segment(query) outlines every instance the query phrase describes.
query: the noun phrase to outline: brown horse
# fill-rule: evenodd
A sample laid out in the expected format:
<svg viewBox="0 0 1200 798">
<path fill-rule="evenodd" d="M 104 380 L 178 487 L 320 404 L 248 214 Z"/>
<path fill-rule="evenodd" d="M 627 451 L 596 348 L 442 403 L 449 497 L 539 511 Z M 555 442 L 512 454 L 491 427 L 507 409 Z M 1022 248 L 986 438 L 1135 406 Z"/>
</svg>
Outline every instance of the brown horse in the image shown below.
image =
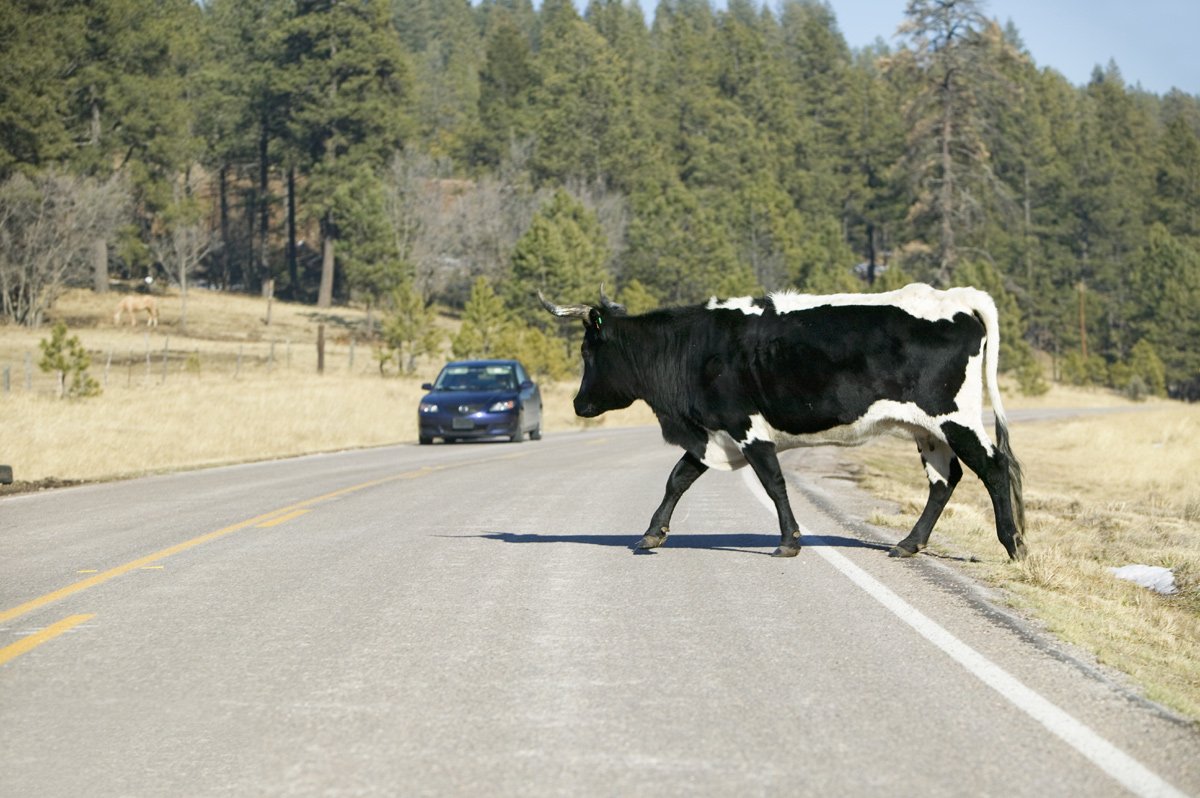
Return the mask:
<svg viewBox="0 0 1200 798">
<path fill-rule="evenodd" d="M 138 311 L 147 311 L 147 326 L 157 326 L 159 314 L 156 297 L 145 295 L 125 295 L 118 304 L 114 316 L 114 325 L 120 325 L 122 313 L 129 313 L 129 325 L 135 327 Z"/>
</svg>

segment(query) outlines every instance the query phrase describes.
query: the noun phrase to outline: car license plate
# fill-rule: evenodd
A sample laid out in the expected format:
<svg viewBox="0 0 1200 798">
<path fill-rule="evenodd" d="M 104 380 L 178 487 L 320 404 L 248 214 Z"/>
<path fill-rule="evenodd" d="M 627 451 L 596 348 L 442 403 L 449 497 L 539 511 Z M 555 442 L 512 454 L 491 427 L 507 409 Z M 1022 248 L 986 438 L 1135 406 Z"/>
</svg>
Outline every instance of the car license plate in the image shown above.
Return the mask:
<svg viewBox="0 0 1200 798">
<path fill-rule="evenodd" d="M 467 430 L 474 429 L 475 425 L 472 420 L 464 418 L 455 418 L 452 422 L 453 428 L 457 430 Z"/>
</svg>

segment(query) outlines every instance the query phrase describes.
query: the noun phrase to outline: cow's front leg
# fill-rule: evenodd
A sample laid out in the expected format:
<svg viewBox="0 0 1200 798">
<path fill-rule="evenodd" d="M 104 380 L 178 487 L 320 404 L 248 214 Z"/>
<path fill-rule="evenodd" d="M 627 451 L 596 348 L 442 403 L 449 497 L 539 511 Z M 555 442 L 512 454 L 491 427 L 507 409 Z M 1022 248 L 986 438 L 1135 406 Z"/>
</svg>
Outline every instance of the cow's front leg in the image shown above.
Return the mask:
<svg viewBox="0 0 1200 798">
<path fill-rule="evenodd" d="M 773 552 L 773 556 L 782 557 L 795 557 L 800 551 L 800 529 L 791 509 L 786 489 L 786 483 L 776 455 L 775 445 L 768 441 L 753 441 L 742 446 L 742 451 L 776 508 L 780 526 L 781 540 L 779 547 Z"/>
<path fill-rule="evenodd" d="M 637 549 L 651 549 L 662 545 L 668 537 L 670 520 L 676 505 L 683 494 L 707 468 L 701 461 L 690 454 L 685 454 L 677 463 L 668 478 L 664 498 L 652 517 L 648 529 L 636 546 Z"/>
</svg>

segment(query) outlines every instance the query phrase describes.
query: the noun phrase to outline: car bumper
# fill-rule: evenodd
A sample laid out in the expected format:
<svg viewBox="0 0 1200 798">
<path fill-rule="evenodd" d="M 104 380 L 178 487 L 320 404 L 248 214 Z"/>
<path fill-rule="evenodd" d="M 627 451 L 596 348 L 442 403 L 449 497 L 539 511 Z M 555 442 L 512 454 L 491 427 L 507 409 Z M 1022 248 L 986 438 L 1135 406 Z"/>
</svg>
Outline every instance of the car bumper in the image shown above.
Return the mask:
<svg viewBox="0 0 1200 798">
<path fill-rule="evenodd" d="M 519 417 L 517 413 L 477 413 L 470 416 L 451 416 L 440 414 L 420 414 L 419 419 L 419 433 L 422 438 L 464 439 L 498 437 L 511 437 L 519 432 Z"/>
</svg>

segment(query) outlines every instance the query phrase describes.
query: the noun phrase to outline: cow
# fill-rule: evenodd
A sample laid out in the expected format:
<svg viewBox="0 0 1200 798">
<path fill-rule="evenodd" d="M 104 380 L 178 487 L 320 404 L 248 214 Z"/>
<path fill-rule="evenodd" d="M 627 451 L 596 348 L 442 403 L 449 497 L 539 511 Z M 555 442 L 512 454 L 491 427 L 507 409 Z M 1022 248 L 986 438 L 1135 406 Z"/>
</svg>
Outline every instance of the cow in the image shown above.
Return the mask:
<svg viewBox="0 0 1200 798">
<path fill-rule="evenodd" d="M 144 310 L 147 314 L 146 326 L 157 326 L 159 316 L 156 298 L 148 295 L 130 295 L 123 296 L 117 305 L 114 315 L 114 325 L 120 325 L 122 313 L 128 313 L 130 326 L 135 326 L 138 312 Z"/>
<path fill-rule="evenodd" d="M 988 293 L 969 287 L 940 290 L 919 283 L 886 293 L 813 295 L 783 291 L 763 297 L 742 297 L 630 315 L 601 292 L 600 304 L 555 305 L 538 292 L 542 306 L 558 317 L 582 319 L 585 330 L 581 349 L 584 368 L 573 409 L 585 419 L 644 400 L 656 414 L 664 439 L 685 451 L 668 478 L 665 493 L 636 549 L 654 549 L 667 540 L 672 513 L 681 496 L 706 469 L 733 470 L 749 464 L 777 510 L 781 539 L 774 556 L 795 557 L 801 548 L 800 529 L 789 502 L 776 452 L 800 446 L 827 444 L 853 445 L 886 431 L 914 438 L 929 482 L 928 501 L 910 533 L 890 549 L 890 556 L 911 557 L 926 547 L 931 532 L 967 466 L 984 482 L 993 506 L 998 538 L 1012 560 L 1025 557 L 1021 466 L 1012 451 L 998 387 L 999 323 L 995 304 Z M 995 442 L 990 441 L 983 418 L 984 373 L 995 420 Z"/>
</svg>

